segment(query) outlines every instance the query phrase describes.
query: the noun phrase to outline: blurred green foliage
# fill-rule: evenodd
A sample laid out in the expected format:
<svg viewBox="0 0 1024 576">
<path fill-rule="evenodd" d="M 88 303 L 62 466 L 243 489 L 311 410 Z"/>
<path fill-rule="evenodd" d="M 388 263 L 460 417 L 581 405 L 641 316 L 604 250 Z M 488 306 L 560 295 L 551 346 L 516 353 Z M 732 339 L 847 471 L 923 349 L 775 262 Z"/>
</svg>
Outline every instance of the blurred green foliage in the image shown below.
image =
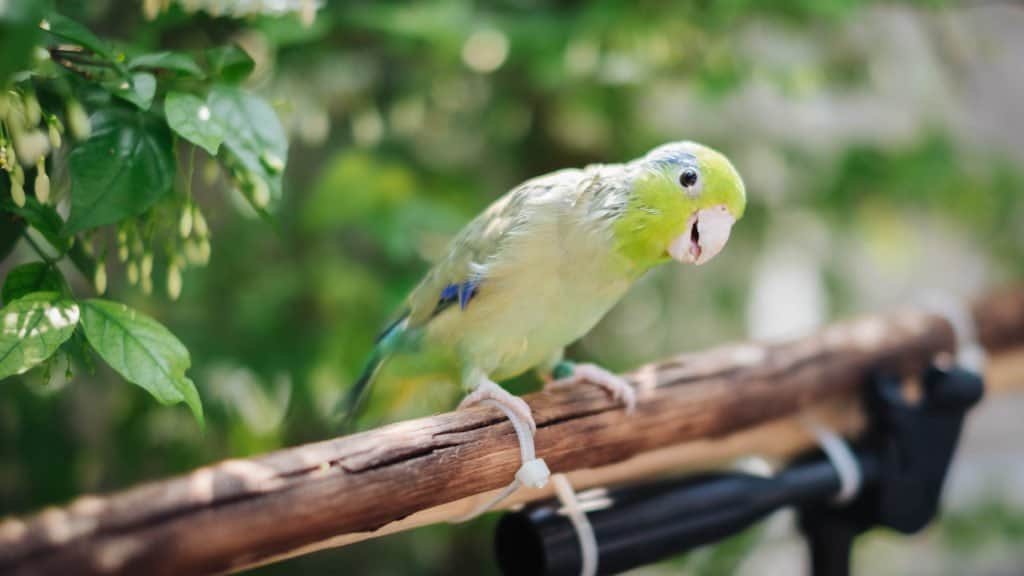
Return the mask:
<svg viewBox="0 0 1024 576">
<path fill-rule="evenodd" d="M 880 63 L 893 57 L 862 37 L 873 22 L 915 18 L 936 30 L 948 14 L 938 1 L 879 7 L 862 0 L 570 2 L 448 0 L 422 3 L 330 2 L 307 27 L 293 15 L 218 16 L 186 12 L 176 3 L 154 20 L 145 20 L 136 2 L 105 0 L 91 3 L 57 2 L 58 8 L 119 45 L 132 45 L 189 81 L 193 66 L 152 55 L 170 51 L 194 52 L 209 74 L 219 74 L 268 99 L 291 140 L 278 211 L 271 219 L 261 218 L 201 151 L 195 153 L 193 197 L 208 219 L 212 249 L 209 267 L 186 269 L 180 301 L 147 295 L 125 282 L 121 264 L 111 263 L 110 295 L 165 323 L 191 353 L 191 372 L 207 412 L 205 433 L 188 423 L 188 413 L 155 405 L 139 388 L 123 386 L 104 365 L 76 367 L 72 381 L 35 371 L 3 381 L 0 391 L 0 513 L 20 513 L 85 492 L 113 490 L 227 457 L 240 457 L 330 436 L 331 410 L 362 364 L 376 333 L 460 226 L 508 188 L 527 178 L 562 167 L 627 160 L 668 139 L 695 138 L 718 147 L 735 159 L 747 182 L 751 206 L 725 254 L 702 271 L 660 271 L 645 279 L 573 353 L 622 369 L 663 355 L 746 337 L 761 255 L 790 236 L 813 253 L 831 316 L 878 305 L 877 292 L 905 301 L 911 292 L 887 275 L 887 261 L 926 268 L 933 236 L 968 246 L 966 259 L 985 267 L 988 282 L 1024 274 L 1024 181 L 1008 147 L 974 141 L 941 113 L 920 120 L 910 136 L 888 137 L 889 116 L 843 123 L 843 108 L 828 108 L 809 129 L 786 112 L 871 97 L 881 109 L 927 108 L 928 94 L 909 104 L 877 87 Z M 492 573 L 489 517 L 467 526 L 438 526 L 255 570 L 259 573 Z M 756 531 L 707 558 L 684 563 L 688 573 L 721 574 L 735 571 Z M 246 153 L 244 138 L 236 144 L 247 169 L 271 176 L 274 160 Z M 72 293 L 87 295 L 93 280 L 62 264 Z M 0 274 L 35 257 L 23 242 L 0 266 Z M 230 127 L 222 134 L 192 135 L 203 147 L 231 146 Z M 11 242 L 13 222 L 1 221 L 0 248 Z M 985 528 L 961 521 L 950 530 L 982 534 Z M 827 242 L 808 241 L 804 230 L 826 229 Z M 862 251 L 877 268 L 863 269 Z M 219 47 L 237 44 L 247 55 Z M 179 156 L 178 180 L 188 168 Z M 913 267 L 909 276 L 932 279 Z M 940 62 L 956 69 L 955 56 Z"/>
</svg>

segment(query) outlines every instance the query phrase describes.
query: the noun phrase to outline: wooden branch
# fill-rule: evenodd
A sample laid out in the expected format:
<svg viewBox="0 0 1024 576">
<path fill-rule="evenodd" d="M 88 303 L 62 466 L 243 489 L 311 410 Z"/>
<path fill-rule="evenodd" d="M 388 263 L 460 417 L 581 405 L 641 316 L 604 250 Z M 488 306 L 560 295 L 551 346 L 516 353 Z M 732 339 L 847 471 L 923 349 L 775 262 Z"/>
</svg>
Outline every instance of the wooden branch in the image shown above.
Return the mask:
<svg viewBox="0 0 1024 576">
<path fill-rule="evenodd" d="M 399 423 L 367 432 L 276 452 L 248 460 L 229 460 L 177 478 L 151 483 L 106 497 L 83 496 L 65 508 L 51 508 L 29 518 L 0 521 L 0 574 L 182 574 L 226 572 L 331 545 L 338 545 L 455 517 L 466 509 L 466 500 L 508 484 L 520 462 L 512 427 L 496 409 L 480 408 Z M 809 444 L 796 418 L 814 407 L 821 418 L 849 433 L 860 429 L 859 408 L 850 400 L 870 373 L 882 370 L 911 376 L 954 346 L 951 326 L 942 318 L 911 312 L 836 324 L 809 338 L 782 344 L 740 344 L 682 356 L 639 369 L 631 375 L 640 390 L 636 415 L 627 416 L 598 390 L 587 387 L 529 395 L 539 429 L 536 439 L 538 452 L 555 472 L 575 471 L 574 482 L 581 486 L 648 475 L 675 465 L 716 462 L 731 455 L 763 451 L 783 456 Z M 976 309 L 982 341 L 1000 347 L 1024 343 L 1024 304 L 1024 292 L 1009 292 Z M 517 492 L 516 500 L 545 498 L 547 491 Z"/>
<path fill-rule="evenodd" d="M 983 347 L 991 351 L 998 351 L 1024 345 L 1024 288 L 1017 289 L 1006 289 L 992 294 L 975 302 L 971 308 L 977 328 L 979 340 Z"/>
</svg>

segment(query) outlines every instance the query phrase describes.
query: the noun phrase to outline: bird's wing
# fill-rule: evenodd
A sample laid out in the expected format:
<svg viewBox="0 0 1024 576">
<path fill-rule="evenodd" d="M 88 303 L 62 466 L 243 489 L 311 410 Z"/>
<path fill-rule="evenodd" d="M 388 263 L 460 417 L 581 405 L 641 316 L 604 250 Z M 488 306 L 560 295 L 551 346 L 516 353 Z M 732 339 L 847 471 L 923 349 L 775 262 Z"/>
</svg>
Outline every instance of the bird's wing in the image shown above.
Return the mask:
<svg viewBox="0 0 1024 576">
<path fill-rule="evenodd" d="M 452 241 L 445 256 L 436 264 L 412 293 L 407 301 L 408 321 L 407 327 L 411 328 L 422 325 L 446 308 L 455 305 L 465 308 L 477 291 L 480 284 L 485 278 L 487 265 L 497 257 L 509 238 L 526 225 L 530 204 L 540 198 L 563 193 L 572 194 L 579 189 L 579 184 L 584 174 L 582 170 L 570 169 L 556 172 L 530 180 L 516 187 L 497 200 L 467 225 Z"/>
</svg>

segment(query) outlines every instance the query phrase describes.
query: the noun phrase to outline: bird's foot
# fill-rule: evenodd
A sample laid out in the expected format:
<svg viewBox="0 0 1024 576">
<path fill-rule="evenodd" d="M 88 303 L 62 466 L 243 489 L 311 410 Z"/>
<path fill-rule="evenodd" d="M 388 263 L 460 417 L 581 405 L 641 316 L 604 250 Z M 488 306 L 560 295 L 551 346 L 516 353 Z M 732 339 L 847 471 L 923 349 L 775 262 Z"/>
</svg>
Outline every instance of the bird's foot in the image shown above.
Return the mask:
<svg viewBox="0 0 1024 576">
<path fill-rule="evenodd" d="M 607 391 L 615 400 L 620 401 L 624 404 L 627 414 L 633 413 L 636 405 L 636 394 L 635 390 L 628 380 L 597 365 L 588 363 L 571 365 L 571 374 L 547 382 L 547 387 L 553 388 L 588 383 L 599 386 Z"/>
<path fill-rule="evenodd" d="M 458 407 L 460 409 L 472 406 L 487 400 L 491 400 L 502 405 L 528 424 L 531 432 L 535 433 L 537 428 L 529 405 L 521 398 L 510 393 L 493 381 L 485 379 L 470 393 L 461 401 Z"/>
</svg>

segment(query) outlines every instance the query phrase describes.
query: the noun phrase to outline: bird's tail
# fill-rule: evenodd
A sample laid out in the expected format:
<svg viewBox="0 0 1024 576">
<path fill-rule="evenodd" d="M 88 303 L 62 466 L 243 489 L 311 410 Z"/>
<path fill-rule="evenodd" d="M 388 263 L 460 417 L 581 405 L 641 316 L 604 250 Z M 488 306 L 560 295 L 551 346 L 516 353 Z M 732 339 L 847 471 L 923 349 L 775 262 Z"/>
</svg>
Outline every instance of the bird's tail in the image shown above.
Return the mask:
<svg viewBox="0 0 1024 576">
<path fill-rule="evenodd" d="M 373 350 L 368 358 L 360 375 L 339 403 L 335 412 L 340 414 L 342 431 L 346 431 L 351 429 L 360 407 L 371 385 L 388 358 L 396 347 L 405 329 L 405 314 L 380 334 Z"/>
</svg>

